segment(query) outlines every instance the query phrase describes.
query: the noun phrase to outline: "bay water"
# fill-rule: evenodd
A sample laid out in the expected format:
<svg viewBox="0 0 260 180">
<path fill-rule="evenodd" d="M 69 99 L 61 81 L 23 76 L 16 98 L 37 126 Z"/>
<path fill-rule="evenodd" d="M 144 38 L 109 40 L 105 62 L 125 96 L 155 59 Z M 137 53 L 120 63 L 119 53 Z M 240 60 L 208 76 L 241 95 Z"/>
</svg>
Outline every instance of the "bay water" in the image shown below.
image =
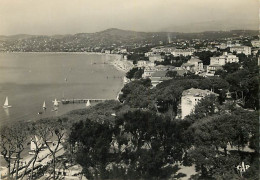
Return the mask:
<svg viewBox="0 0 260 180">
<path fill-rule="evenodd" d="M 89 98 L 108 99 L 115 99 L 122 86 L 123 82 L 122 79 L 125 73 L 116 69 L 114 66 L 108 63 L 109 59 L 114 57 L 112 56 L 96 54 L 73 53 L 0 53 L 0 125 L 22 121 L 33 121 L 41 118 L 58 116 L 75 109 L 86 108 L 86 104 L 68 104 L 64 105 L 60 103 L 57 111 L 53 111 L 53 99 L 61 100 L 62 98 L 69 99 L 85 99 Z M 11 108 L 6 109 L 2 107 L 5 101 L 6 97 L 8 97 Z M 43 110 L 42 105 L 45 100 L 47 109 Z M 42 112 L 42 114 L 37 113 Z"/>
</svg>

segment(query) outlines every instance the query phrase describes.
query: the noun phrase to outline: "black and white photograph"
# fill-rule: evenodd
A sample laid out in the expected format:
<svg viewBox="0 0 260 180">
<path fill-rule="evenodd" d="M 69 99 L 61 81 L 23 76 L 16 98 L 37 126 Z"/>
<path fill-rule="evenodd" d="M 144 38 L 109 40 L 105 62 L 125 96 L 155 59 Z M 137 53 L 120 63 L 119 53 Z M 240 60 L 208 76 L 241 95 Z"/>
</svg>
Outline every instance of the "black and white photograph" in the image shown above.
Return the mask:
<svg viewBox="0 0 260 180">
<path fill-rule="evenodd" d="M 183 180 L 259 180 L 259 147 L 260 143 L 259 108 L 260 24 L 260 0 L 0 0 L 0 179 L 5 180 Z"/>
</svg>

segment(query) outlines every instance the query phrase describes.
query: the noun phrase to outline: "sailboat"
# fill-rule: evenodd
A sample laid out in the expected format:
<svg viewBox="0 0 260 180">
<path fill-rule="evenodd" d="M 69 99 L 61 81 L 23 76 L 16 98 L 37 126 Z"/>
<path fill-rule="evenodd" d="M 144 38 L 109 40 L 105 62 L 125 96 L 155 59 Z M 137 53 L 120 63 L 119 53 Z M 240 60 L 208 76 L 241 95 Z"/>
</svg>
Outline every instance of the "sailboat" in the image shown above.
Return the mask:
<svg viewBox="0 0 260 180">
<path fill-rule="evenodd" d="M 86 108 L 87 107 L 91 106 L 91 104 L 89 100 L 88 100 L 86 104 Z"/>
<path fill-rule="evenodd" d="M 45 111 L 46 107 L 46 104 L 44 100 L 43 105 L 43 107 L 42 107 Z"/>
<path fill-rule="evenodd" d="M 8 101 L 8 97 L 6 97 L 5 104 L 4 102 L 3 108 L 9 108 L 13 106 L 9 105 Z"/>
<path fill-rule="evenodd" d="M 53 100 L 54 106 L 58 107 L 56 106 L 59 106 L 59 102 L 61 101 L 57 101 L 56 97 L 54 101 Z"/>
</svg>

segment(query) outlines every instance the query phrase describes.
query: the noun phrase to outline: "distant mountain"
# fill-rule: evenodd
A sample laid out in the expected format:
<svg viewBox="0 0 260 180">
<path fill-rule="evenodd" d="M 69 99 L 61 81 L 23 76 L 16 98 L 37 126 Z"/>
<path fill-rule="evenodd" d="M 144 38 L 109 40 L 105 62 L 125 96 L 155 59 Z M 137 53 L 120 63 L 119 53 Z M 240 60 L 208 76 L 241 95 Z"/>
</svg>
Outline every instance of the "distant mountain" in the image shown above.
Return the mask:
<svg viewBox="0 0 260 180">
<path fill-rule="evenodd" d="M 80 33 L 72 35 L 55 35 L 51 36 L 41 35 L 32 35 L 22 34 L 10 36 L 0 36 L 0 46 L 2 51 L 84 51 L 94 49 L 106 49 L 123 46 L 126 47 L 132 47 L 140 45 L 151 44 L 155 45 L 161 42 L 168 42 L 171 38 L 171 40 L 178 39 L 216 39 L 229 37 L 248 36 L 258 35 L 258 31 L 248 30 L 221 31 L 212 31 L 196 33 L 189 33 L 167 32 L 139 32 L 112 28 L 100 32 L 92 33 Z"/>
<path fill-rule="evenodd" d="M 22 34 L 16 34 L 18 35 L 4 36 L 0 36 L 0 40 L 4 39 L 7 40 L 14 40 L 23 39 L 27 39 L 38 35 L 34 35 Z"/>
</svg>

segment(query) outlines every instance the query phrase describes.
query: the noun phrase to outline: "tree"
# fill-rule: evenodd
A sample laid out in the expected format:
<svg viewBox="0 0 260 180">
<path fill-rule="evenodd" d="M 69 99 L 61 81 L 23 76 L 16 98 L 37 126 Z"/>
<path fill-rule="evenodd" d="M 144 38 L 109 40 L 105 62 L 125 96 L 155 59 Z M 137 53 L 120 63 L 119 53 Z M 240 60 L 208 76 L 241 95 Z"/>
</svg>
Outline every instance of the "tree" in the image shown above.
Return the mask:
<svg viewBox="0 0 260 180">
<path fill-rule="evenodd" d="M 135 72 L 133 77 L 134 79 L 138 79 L 142 78 L 142 74 L 144 73 L 144 69 L 143 68 L 139 68 L 138 71 Z"/>
<path fill-rule="evenodd" d="M 199 57 L 199 59 L 201 59 L 204 65 L 209 65 L 210 63 L 210 57 L 217 56 L 221 55 L 220 54 L 220 52 L 203 51 L 201 52 L 195 52 L 194 55 Z"/>
<path fill-rule="evenodd" d="M 24 168 L 24 172 L 22 176 L 21 175 L 21 180 L 23 179 L 28 172 L 27 171 L 29 167 L 31 164 L 32 162 L 32 166 L 30 172 L 31 170 L 31 174 L 29 178 L 29 179 L 33 179 L 34 166 L 36 161 L 38 157 L 38 155 L 42 149 L 43 149 L 44 145 L 41 141 L 41 140 L 37 138 L 37 136 L 40 137 L 37 134 L 37 129 L 32 128 L 34 127 L 33 124 L 31 124 L 28 131 L 29 136 L 31 136 L 31 143 L 33 143 L 35 147 L 34 152 L 33 150 L 34 154 L 34 155 Z"/>
<path fill-rule="evenodd" d="M 52 156 L 53 172 L 53 179 L 55 179 L 56 158 L 56 154 L 58 151 L 61 144 L 63 138 L 64 138 L 66 131 L 67 123 L 67 119 L 44 119 L 37 121 L 37 128 L 41 128 L 37 130 L 38 132 L 39 138 L 41 138 L 44 143 Z M 52 141 L 52 145 L 48 142 Z"/>
<path fill-rule="evenodd" d="M 201 172 L 202 176 L 207 177 L 224 178 L 229 174 L 233 174 L 233 176 L 237 176 L 234 170 L 234 165 L 238 165 L 241 161 L 249 162 L 248 157 L 256 153 L 245 153 L 241 151 L 243 147 L 247 146 L 251 139 L 256 137 L 258 129 L 257 126 L 258 122 L 257 121 L 258 117 L 256 112 L 251 112 L 240 109 L 236 109 L 227 114 L 224 110 L 220 115 L 217 114 L 198 119 L 191 125 L 189 129 L 194 139 L 193 144 L 194 148 L 190 152 L 190 156 L 196 164 L 197 169 Z M 238 147 L 236 151 L 231 151 L 227 150 L 227 145 L 229 144 L 234 147 Z"/>
<path fill-rule="evenodd" d="M 129 79 L 135 78 L 134 77 L 135 73 L 139 70 L 137 69 L 139 68 L 135 67 L 131 69 L 126 73 L 126 77 Z"/>
<path fill-rule="evenodd" d="M 8 178 L 10 178 L 11 170 L 11 165 L 12 155 L 15 155 L 14 159 L 15 175 L 15 179 L 18 179 L 18 172 L 20 168 L 20 164 L 21 154 L 25 148 L 24 145 L 25 144 L 28 137 L 27 128 L 27 124 L 25 123 L 17 123 L 16 125 L 12 125 L 6 126 L 1 129 L 1 153 L 7 163 L 8 172 L 7 173 Z"/>
<path fill-rule="evenodd" d="M 87 119 L 85 122 L 81 121 L 76 123 L 72 126 L 72 130 L 69 136 L 69 141 L 73 146 L 75 150 L 74 152 L 76 156 L 76 162 L 83 166 L 83 171 L 87 177 L 91 178 L 93 174 L 89 172 L 88 168 L 93 168 L 95 172 L 99 174 L 97 177 L 106 178 L 106 172 L 105 168 L 109 160 L 109 154 L 110 144 L 112 140 L 112 135 L 113 131 L 108 122 L 104 122 L 103 124 L 98 123 Z"/>
<path fill-rule="evenodd" d="M 171 170 L 167 172 L 167 168 L 165 166 L 168 162 L 172 163 L 174 158 L 176 160 L 182 156 L 182 149 L 178 145 L 175 134 L 176 130 L 174 124 L 171 123 L 170 119 L 159 116 L 153 112 L 148 110 L 147 111 L 135 110 L 134 111 L 130 111 L 121 116 L 117 118 L 115 127 L 120 129 L 116 134 L 116 138 L 119 142 L 119 146 L 126 146 L 125 152 L 121 152 L 121 156 L 123 161 L 129 165 L 131 170 L 135 172 L 135 178 L 165 178 L 169 177 Z M 129 141 L 120 141 L 121 137 L 125 135 Z"/>
<path fill-rule="evenodd" d="M 1 153 L 3 156 L 3 157 L 7 163 L 7 169 L 8 167 L 7 175 L 8 179 L 10 179 L 11 171 L 11 158 L 15 151 L 15 146 L 13 142 L 12 131 L 11 127 L 2 127 L 1 130 L 1 141 L 0 139 L 1 147 Z"/>
<path fill-rule="evenodd" d="M 137 107 L 147 108 L 149 105 L 152 106 L 151 103 L 153 104 L 152 98 L 153 100 L 153 95 L 152 91 L 154 91 L 150 89 L 151 85 L 151 80 L 149 79 L 142 79 L 140 80 L 135 80 L 125 85 L 122 89 L 123 94 L 119 97 L 120 102 L 124 102 L 132 107 Z"/>
<path fill-rule="evenodd" d="M 224 70 L 228 73 L 233 73 L 239 70 L 240 66 L 240 64 L 238 63 L 232 62 L 234 63 L 226 63 L 223 67 Z"/>
<path fill-rule="evenodd" d="M 176 77 L 177 75 L 177 71 L 169 71 L 166 73 L 166 77 Z"/>
</svg>

